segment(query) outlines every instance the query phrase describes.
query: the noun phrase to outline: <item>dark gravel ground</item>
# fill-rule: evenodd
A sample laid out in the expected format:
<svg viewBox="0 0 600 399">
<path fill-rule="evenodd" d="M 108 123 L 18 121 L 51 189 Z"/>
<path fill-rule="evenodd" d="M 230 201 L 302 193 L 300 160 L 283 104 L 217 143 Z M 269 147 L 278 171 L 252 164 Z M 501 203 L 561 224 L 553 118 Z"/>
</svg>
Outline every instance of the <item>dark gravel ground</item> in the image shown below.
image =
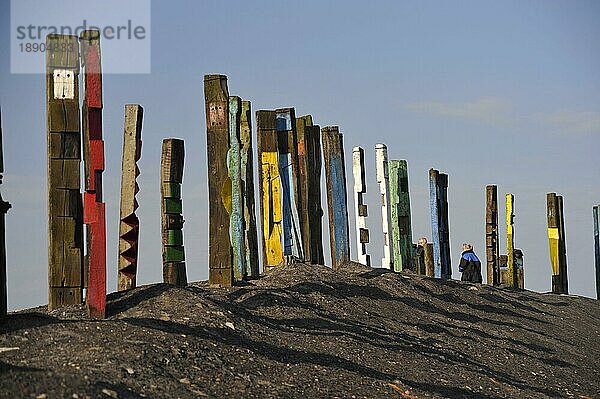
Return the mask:
<svg viewBox="0 0 600 399">
<path fill-rule="evenodd" d="M 198 397 L 267 398 L 517 398 L 600 398 L 600 301 L 577 297 L 508 290 L 451 281 L 444 282 L 410 274 L 395 274 L 385 270 L 365 268 L 352 264 L 343 272 L 334 273 L 327 267 L 298 265 L 283 267 L 244 286 L 227 289 L 211 289 L 206 282 L 195 283 L 183 289 L 157 284 L 109 295 L 108 318 L 102 321 L 85 320 L 83 308 L 67 308 L 49 313 L 42 307 L 11 314 L 0 331 L 0 398 L 194 398 Z"/>
</svg>

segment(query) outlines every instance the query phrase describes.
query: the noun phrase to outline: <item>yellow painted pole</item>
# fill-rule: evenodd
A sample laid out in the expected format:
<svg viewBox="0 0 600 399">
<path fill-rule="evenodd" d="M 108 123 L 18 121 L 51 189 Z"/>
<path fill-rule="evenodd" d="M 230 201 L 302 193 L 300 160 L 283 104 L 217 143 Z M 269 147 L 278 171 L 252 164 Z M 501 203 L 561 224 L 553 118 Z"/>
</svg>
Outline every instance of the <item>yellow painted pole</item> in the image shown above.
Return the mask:
<svg viewBox="0 0 600 399">
<path fill-rule="evenodd" d="M 515 288 L 518 287 L 517 279 L 517 275 L 515 270 L 514 259 L 514 195 L 509 193 L 510 194 L 506 194 L 506 215 L 507 237 L 507 254 L 508 260 L 507 264 L 508 268 L 508 285 Z"/>
</svg>

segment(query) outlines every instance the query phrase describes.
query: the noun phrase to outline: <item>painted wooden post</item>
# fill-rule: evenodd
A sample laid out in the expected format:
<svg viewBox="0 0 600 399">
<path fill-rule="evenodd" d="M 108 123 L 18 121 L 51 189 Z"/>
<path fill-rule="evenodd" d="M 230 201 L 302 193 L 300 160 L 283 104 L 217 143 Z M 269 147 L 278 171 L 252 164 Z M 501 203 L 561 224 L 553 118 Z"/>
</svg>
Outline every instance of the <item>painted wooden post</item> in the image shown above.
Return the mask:
<svg viewBox="0 0 600 399">
<path fill-rule="evenodd" d="M 440 247 L 439 211 L 438 187 L 439 175 L 439 171 L 432 168 L 429 172 L 430 204 L 432 235 L 434 270 L 434 278 L 441 278 L 442 274 Z"/>
<path fill-rule="evenodd" d="M 364 202 L 364 196 L 366 193 L 365 166 L 364 165 L 364 149 L 360 147 L 353 147 L 353 165 L 355 218 L 357 247 L 358 259 L 359 263 L 370 266 L 370 257 L 367 253 L 366 249 L 366 245 L 369 241 L 369 231 L 366 227 L 366 219 L 368 215 L 368 211 L 367 206 Z"/>
<path fill-rule="evenodd" d="M 49 311 L 64 305 L 81 304 L 84 282 L 83 267 L 83 209 L 80 180 L 80 153 L 81 149 L 79 97 L 79 42 L 77 36 L 57 35 L 47 35 L 46 44 L 47 87 L 48 165 L 48 188 L 49 210 L 48 221 Z"/>
<path fill-rule="evenodd" d="M 408 182 L 408 169 L 406 160 L 389 160 L 389 171 L 391 220 L 394 262 L 394 270 L 397 272 L 411 268 L 412 248 L 411 214 L 410 207 L 410 198 Z"/>
<path fill-rule="evenodd" d="M 205 109 L 207 133 L 207 154 L 209 197 L 209 283 L 214 286 L 229 287 L 233 284 L 232 252 L 230 238 L 230 216 L 228 210 L 230 208 L 231 182 L 229 178 L 227 158 L 229 149 L 228 110 L 229 95 L 227 85 L 227 77 L 223 75 L 204 75 Z"/>
<path fill-rule="evenodd" d="M 276 110 L 276 125 L 278 134 L 279 170 L 281 180 L 283 207 L 283 230 L 284 256 L 290 256 L 299 260 L 303 260 L 303 254 L 300 219 L 299 212 L 301 209 L 300 184 L 298 169 L 297 138 L 296 131 L 296 121 L 294 108 L 283 108 Z"/>
<path fill-rule="evenodd" d="M 425 251 L 424 255 L 426 271 L 425 272 L 426 276 L 430 277 L 434 277 L 435 276 L 434 265 L 434 258 L 433 253 L 434 255 L 433 243 L 427 243 L 425 247 L 424 246 Z"/>
<path fill-rule="evenodd" d="M 514 254 L 514 195 L 509 193 L 506 196 L 506 215 L 507 237 L 507 279 L 509 287 L 518 288 L 518 282 L 517 273 L 515 269 Z"/>
<path fill-rule="evenodd" d="M 260 164 L 259 183 L 260 210 L 261 216 L 262 240 L 264 271 L 269 271 L 283 262 L 282 230 L 281 187 L 281 181 L 279 173 L 278 148 L 278 140 L 276 126 L 276 111 L 261 110 L 256 112 L 257 126 L 257 134 L 258 156 Z"/>
<path fill-rule="evenodd" d="M 5 215 L 11 207 L 11 204 L 3 200 L 1 192 L 0 193 L 0 324 L 7 315 L 7 279 L 6 256 L 5 231 Z M 2 146 L 3 138 L 2 133 L 1 110 L 0 112 L 0 188 L 1 188 L 4 170 L 3 153 L 3 144 Z"/>
<path fill-rule="evenodd" d="M 556 195 L 557 200 L 559 220 L 559 240 L 560 270 L 560 274 L 561 276 L 560 281 L 562 285 L 562 293 L 569 294 L 568 283 L 567 263 L 566 244 L 565 224 L 564 219 L 564 206 L 563 196 Z"/>
<path fill-rule="evenodd" d="M 309 203 L 308 210 L 310 217 L 310 222 L 309 226 L 310 234 L 310 263 L 315 264 L 324 265 L 324 257 L 322 233 L 322 218 L 324 213 L 321 204 L 321 177 L 322 161 L 320 125 L 306 126 L 305 137 L 305 146 L 308 169 L 307 175 L 308 181 L 308 193 Z"/>
<path fill-rule="evenodd" d="M 594 238 L 595 260 L 596 288 L 597 298 L 600 301 L 600 204 L 593 207 Z"/>
<path fill-rule="evenodd" d="M 243 211 L 243 201 L 241 169 L 241 153 L 240 132 L 241 110 L 241 99 L 236 96 L 229 96 L 229 137 L 230 147 L 228 155 L 228 164 L 229 176 L 231 183 L 231 201 L 228 209 L 230 216 L 230 237 L 232 248 L 233 271 L 235 280 L 240 281 L 248 274 L 246 270 L 245 241 L 245 231 Z"/>
<path fill-rule="evenodd" d="M 500 271 L 498 261 L 499 252 L 498 229 L 498 215 L 497 192 L 497 185 L 488 185 L 486 188 L 486 253 L 487 275 L 487 285 L 500 285 Z"/>
<path fill-rule="evenodd" d="M 313 125 L 311 115 L 306 115 L 296 118 L 297 145 L 298 163 L 299 191 L 300 200 L 299 203 L 299 215 L 303 250 L 305 263 L 312 263 L 312 253 L 310 227 L 312 216 L 309 209 L 310 205 L 309 185 L 310 181 L 309 173 L 310 167 L 308 163 L 307 150 L 307 136 L 309 136 L 308 129 Z"/>
<path fill-rule="evenodd" d="M 557 196 L 556 193 L 547 193 L 547 210 L 548 232 L 550 259 L 553 273 L 552 280 L 552 292 L 559 294 L 568 294 L 568 282 L 566 258 L 566 250 L 564 225 L 563 204 L 562 196 Z"/>
<path fill-rule="evenodd" d="M 138 205 L 136 198 L 139 188 L 137 181 L 140 172 L 137 162 L 141 159 L 142 140 L 141 140 L 143 109 L 139 104 L 125 104 L 125 111 L 121 183 L 119 238 L 118 275 L 118 290 L 122 291 L 136 287 L 136 282 L 138 258 L 139 222 L 136 212 Z"/>
<path fill-rule="evenodd" d="M 448 195 L 448 175 L 440 172 L 439 177 L 439 186 L 438 190 L 439 196 L 439 213 L 440 218 L 439 222 L 440 234 L 439 232 L 440 240 L 440 249 L 442 273 L 442 279 L 451 279 L 452 275 L 451 264 L 451 255 L 449 235 L 449 218 Z"/>
<path fill-rule="evenodd" d="M 393 252 L 393 243 L 391 231 L 391 211 L 390 206 L 389 183 L 388 158 L 387 149 L 385 144 L 376 144 L 376 174 L 381 196 L 382 216 L 383 246 L 382 268 L 386 268 L 394 270 L 393 260 L 392 256 Z"/>
<path fill-rule="evenodd" d="M 325 168 L 329 222 L 332 265 L 334 270 L 339 270 L 350 260 L 349 233 L 347 202 L 346 180 L 344 156 L 343 137 L 337 126 L 322 127 L 323 155 L 325 162 Z"/>
<path fill-rule="evenodd" d="M 161 200 L 162 222 L 162 249 L 163 271 L 163 282 L 178 286 L 187 286 L 183 232 L 184 220 L 182 214 L 181 186 L 183 179 L 185 150 L 183 140 L 174 138 L 163 139 L 162 147 L 161 168 Z"/>
<path fill-rule="evenodd" d="M 241 173 L 243 193 L 244 225 L 244 239 L 246 266 L 249 272 L 250 276 L 255 277 L 259 276 L 259 263 L 257 233 L 256 215 L 254 191 L 253 155 L 251 113 L 251 105 L 250 101 L 242 101 L 240 125 L 241 157 Z"/>
<path fill-rule="evenodd" d="M 102 84 L 100 38 L 99 30 L 84 30 L 80 36 L 81 51 L 84 82 L 84 96 L 82 112 L 83 141 L 85 173 L 84 213 L 84 222 L 87 227 L 87 245 L 86 264 L 88 272 L 87 297 L 88 316 L 95 318 L 104 318 L 106 305 L 106 237 L 105 204 L 103 200 L 102 185 L 102 174 L 104 170 L 104 145 L 102 127 Z"/>
</svg>

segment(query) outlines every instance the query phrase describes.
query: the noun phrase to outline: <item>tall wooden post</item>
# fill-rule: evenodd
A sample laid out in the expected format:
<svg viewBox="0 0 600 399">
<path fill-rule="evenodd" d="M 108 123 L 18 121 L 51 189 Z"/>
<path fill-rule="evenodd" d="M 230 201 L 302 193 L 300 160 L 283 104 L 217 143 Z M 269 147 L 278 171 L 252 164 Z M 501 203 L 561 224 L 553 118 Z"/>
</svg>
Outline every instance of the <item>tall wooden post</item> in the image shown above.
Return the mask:
<svg viewBox="0 0 600 399">
<path fill-rule="evenodd" d="M 370 257 L 367 253 L 366 249 L 366 245 L 369 241 L 369 231 L 366 227 L 366 219 L 368 215 L 368 211 L 367 206 L 364 202 L 364 196 L 366 193 L 366 186 L 364 160 L 364 149 L 360 147 L 353 147 L 353 166 L 354 188 L 354 197 L 355 215 L 356 233 L 358 260 L 359 262 L 370 267 Z"/>
<path fill-rule="evenodd" d="M 497 185 L 488 185 L 486 188 L 486 253 L 487 275 L 487 285 L 500 285 L 500 272 L 498 260 L 499 253 L 498 230 L 498 216 L 497 193 Z"/>
<path fill-rule="evenodd" d="M 552 292 L 559 294 L 568 294 L 568 281 L 566 259 L 566 250 L 564 225 L 563 204 L 562 196 L 557 196 L 556 193 L 547 193 L 547 210 L 548 232 L 550 259 L 553 273 L 552 280 Z"/>
<path fill-rule="evenodd" d="M 406 160 L 390 160 L 389 165 L 390 199 L 392 235 L 394 260 L 394 270 L 397 272 L 411 268 L 412 250 L 412 240 L 411 221 L 410 198 L 408 180 L 408 169 Z"/>
<path fill-rule="evenodd" d="M 376 144 L 376 174 L 381 196 L 382 217 L 383 245 L 384 245 L 383 249 L 382 268 L 385 268 L 394 270 L 393 260 L 392 256 L 393 252 L 393 244 L 391 230 L 391 211 L 390 206 L 389 183 L 388 157 L 386 144 Z"/>
<path fill-rule="evenodd" d="M 7 314 L 7 279 L 6 256 L 5 229 L 5 215 L 11 207 L 11 204 L 3 200 L 1 191 L 0 194 L 0 324 Z M 0 189 L 1 187 L 4 171 L 3 152 L 3 138 L 2 133 L 1 110 L 0 112 Z"/>
<path fill-rule="evenodd" d="M 561 276 L 560 281 L 562 285 L 562 293 L 569 294 L 568 283 L 567 265 L 566 242 L 566 238 L 564 217 L 563 196 L 556 196 L 557 200 L 559 220 L 559 237 L 560 273 Z"/>
<path fill-rule="evenodd" d="M 240 130 L 241 152 L 241 173 L 243 193 L 244 225 L 244 242 L 245 250 L 246 266 L 249 270 L 250 276 L 255 277 L 259 276 L 259 261 L 257 235 L 256 214 L 254 192 L 253 153 L 251 119 L 251 105 L 250 101 L 242 101 L 241 109 Z"/>
<path fill-rule="evenodd" d="M 300 183 L 298 169 L 297 139 L 296 132 L 296 121 L 294 108 L 284 108 L 276 110 L 276 124 L 278 135 L 279 163 L 280 175 L 282 189 L 283 211 L 283 232 L 284 256 L 291 256 L 297 259 L 303 260 L 303 254 L 300 219 L 299 212 L 302 208 L 301 204 L 300 189 Z"/>
<path fill-rule="evenodd" d="M 424 248 L 425 252 L 424 253 L 424 259 L 426 270 L 425 272 L 426 276 L 430 277 L 434 277 L 435 275 L 434 262 L 434 255 L 433 243 L 427 243 L 425 247 Z"/>
<path fill-rule="evenodd" d="M 84 281 L 83 268 L 83 215 L 80 179 L 80 159 L 81 148 L 78 75 L 79 71 L 79 42 L 77 36 L 57 35 L 47 35 L 46 44 L 46 64 L 47 68 L 48 182 L 49 215 L 48 220 L 49 310 L 65 305 L 82 303 L 82 297 Z"/>
<path fill-rule="evenodd" d="M 121 183 L 119 238 L 118 277 L 118 290 L 122 291 L 136 287 L 136 282 L 138 259 L 139 220 L 135 212 L 139 206 L 136 197 L 139 190 L 137 179 L 140 173 L 137 163 L 141 157 L 142 142 L 141 137 L 143 113 L 143 108 L 138 104 L 125 104 L 125 111 Z"/>
<path fill-rule="evenodd" d="M 308 263 L 312 263 L 312 254 L 310 227 L 312 216 L 309 211 L 310 203 L 309 188 L 310 180 L 309 173 L 310 165 L 308 164 L 307 149 L 307 136 L 309 136 L 308 129 L 313 125 L 311 115 L 305 115 L 296 118 L 297 148 L 298 162 L 299 192 L 300 199 L 299 204 L 299 212 L 300 226 L 302 241 L 302 246 L 304 254 L 304 262 Z"/>
<path fill-rule="evenodd" d="M 84 98 L 82 111 L 84 160 L 85 170 L 84 222 L 87 226 L 87 249 L 86 260 L 88 271 L 87 298 L 88 315 L 95 318 L 104 318 L 106 303 L 106 238 L 105 205 L 103 201 L 102 186 L 102 174 L 104 170 L 104 145 L 102 127 L 102 85 L 100 39 L 100 33 L 96 30 L 87 30 L 82 32 L 80 36 L 82 63 L 84 78 Z"/>
<path fill-rule="evenodd" d="M 340 270 L 350 259 L 349 234 L 346 181 L 343 140 L 343 136 L 336 125 L 322 128 L 323 154 L 325 165 L 326 182 L 330 235 L 330 241 L 332 264 L 334 270 Z"/>
<path fill-rule="evenodd" d="M 310 218 L 309 230 L 310 232 L 310 263 L 315 264 L 324 265 L 324 257 L 322 233 L 322 218 L 324 213 L 321 204 L 321 177 L 322 161 L 320 125 L 306 126 L 305 137 L 305 146 L 308 169 L 307 173 L 308 185 L 308 199 L 309 197 L 308 211 Z M 305 256 L 307 250 L 305 248 Z"/>
<path fill-rule="evenodd" d="M 434 253 L 434 262 L 435 278 L 450 279 L 452 275 L 449 236 L 449 225 L 447 196 L 448 184 L 448 174 L 439 173 L 439 170 L 429 169 L 430 195 L 430 203 L 432 227 L 432 237 Z"/>
<path fill-rule="evenodd" d="M 509 286 L 514 288 L 518 288 L 518 280 L 517 271 L 515 270 L 514 249 L 514 195 L 509 193 L 506 196 L 506 216 L 507 238 L 507 278 Z"/>
<path fill-rule="evenodd" d="M 229 97 L 227 85 L 227 77 L 223 75 L 204 75 L 205 109 L 207 133 L 207 154 L 209 197 L 209 284 L 215 286 L 229 287 L 233 285 L 232 251 L 230 237 L 230 217 L 227 206 L 229 196 L 231 192 L 231 182 L 229 178 L 227 161 L 229 146 L 228 116 L 229 112 L 228 105 Z"/>
<path fill-rule="evenodd" d="M 183 286 L 187 285 L 184 245 L 182 229 L 184 221 L 182 214 L 181 183 L 183 179 L 185 150 L 184 149 L 184 141 L 180 139 L 169 138 L 163 140 L 162 146 L 161 169 L 161 200 L 162 222 L 162 248 L 163 270 L 163 281 L 168 284 Z"/>
<path fill-rule="evenodd" d="M 262 240 L 264 271 L 267 272 L 283 262 L 282 230 L 281 187 L 281 181 L 279 173 L 278 148 L 278 140 L 276 126 L 276 111 L 261 110 L 256 112 L 257 124 L 257 134 L 258 156 L 260 164 L 259 183 L 260 210 L 261 216 Z"/>
<path fill-rule="evenodd" d="M 241 109 L 241 98 L 232 95 L 229 99 L 229 136 L 230 148 L 228 156 L 228 162 L 229 176 L 231 184 L 231 192 L 229 200 L 225 200 L 228 204 L 228 211 L 230 215 L 230 237 L 232 248 L 233 271 L 235 280 L 240 281 L 248 274 L 246 270 L 245 243 L 245 230 L 243 212 L 243 200 L 241 170 L 241 154 L 240 131 Z"/>
<path fill-rule="evenodd" d="M 596 289 L 597 295 L 597 299 L 600 299 L 600 204 L 593 207 L 594 238 L 595 260 Z"/>
</svg>

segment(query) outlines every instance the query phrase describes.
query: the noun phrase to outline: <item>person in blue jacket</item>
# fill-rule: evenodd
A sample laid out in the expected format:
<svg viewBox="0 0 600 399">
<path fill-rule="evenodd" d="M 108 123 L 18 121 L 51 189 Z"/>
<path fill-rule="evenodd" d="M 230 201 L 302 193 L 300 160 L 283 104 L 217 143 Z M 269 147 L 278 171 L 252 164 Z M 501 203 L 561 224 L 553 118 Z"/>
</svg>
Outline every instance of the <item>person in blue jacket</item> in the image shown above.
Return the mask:
<svg viewBox="0 0 600 399">
<path fill-rule="evenodd" d="M 480 261 L 474 252 L 472 244 L 465 243 L 463 246 L 463 250 L 459 266 L 459 270 L 462 274 L 461 281 L 466 281 L 476 283 L 482 283 L 481 265 Z"/>
</svg>

